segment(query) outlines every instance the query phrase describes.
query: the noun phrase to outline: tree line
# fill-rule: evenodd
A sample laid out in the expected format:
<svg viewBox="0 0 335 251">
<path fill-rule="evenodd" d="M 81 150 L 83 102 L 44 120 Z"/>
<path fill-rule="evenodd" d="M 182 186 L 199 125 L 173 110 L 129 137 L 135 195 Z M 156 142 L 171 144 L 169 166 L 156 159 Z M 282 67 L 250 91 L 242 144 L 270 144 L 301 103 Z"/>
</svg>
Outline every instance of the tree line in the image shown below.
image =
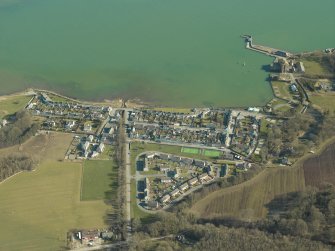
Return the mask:
<svg viewBox="0 0 335 251">
<path fill-rule="evenodd" d="M 32 158 L 28 155 L 23 153 L 14 153 L 16 154 L 11 154 L 8 156 L 0 158 L 0 182 L 4 180 L 21 171 L 29 171 L 33 170 L 34 166 L 34 162 Z"/>
<path fill-rule="evenodd" d="M 33 122 L 30 114 L 26 111 L 22 111 L 15 113 L 10 119 L 10 123 L 0 129 L 0 148 L 12 146 L 14 145 L 23 143 L 37 132 L 39 128 L 38 124 Z"/>
</svg>

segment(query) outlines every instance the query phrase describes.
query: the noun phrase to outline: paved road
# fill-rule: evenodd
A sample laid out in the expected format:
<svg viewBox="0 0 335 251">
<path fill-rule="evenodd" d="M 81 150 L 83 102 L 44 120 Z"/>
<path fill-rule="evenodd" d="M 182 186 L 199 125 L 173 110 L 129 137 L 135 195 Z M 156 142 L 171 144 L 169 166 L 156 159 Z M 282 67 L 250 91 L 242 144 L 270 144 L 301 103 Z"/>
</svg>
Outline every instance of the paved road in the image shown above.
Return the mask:
<svg viewBox="0 0 335 251">
<path fill-rule="evenodd" d="M 115 248 L 128 245 L 127 242 L 119 242 L 117 243 L 109 244 L 95 245 L 91 247 L 85 247 L 77 249 L 73 249 L 71 250 L 78 251 L 86 251 L 99 250 L 111 248 Z"/>
<path fill-rule="evenodd" d="M 129 223 L 131 222 L 131 202 L 130 204 L 131 198 L 131 163 L 130 158 L 129 141 L 127 140 L 126 139 L 124 143 L 125 151 L 125 163 L 126 171 L 125 169 L 126 175 L 126 199 L 127 203 L 126 206 L 126 210 L 127 218 L 126 218 Z M 127 111 L 125 111 L 124 116 L 124 121 L 127 122 L 127 118 L 128 116 Z M 124 130 L 121 132 L 119 133 L 124 133 L 124 138 L 127 139 L 126 131 L 125 127 Z M 129 235 L 128 237 L 130 237 L 130 232 Z"/>
</svg>

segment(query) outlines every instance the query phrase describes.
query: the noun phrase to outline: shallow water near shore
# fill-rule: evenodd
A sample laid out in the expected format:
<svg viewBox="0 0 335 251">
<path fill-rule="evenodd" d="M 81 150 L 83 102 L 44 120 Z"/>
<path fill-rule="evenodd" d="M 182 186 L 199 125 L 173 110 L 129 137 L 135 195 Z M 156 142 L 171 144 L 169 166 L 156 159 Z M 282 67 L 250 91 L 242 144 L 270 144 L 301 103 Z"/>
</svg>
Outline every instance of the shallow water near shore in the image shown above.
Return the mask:
<svg viewBox="0 0 335 251">
<path fill-rule="evenodd" d="M 32 87 L 46 88 L 73 97 L 90 100 L 110 99 L 119 97 L 128 98 L 136 98 L 159 105 L 186 107 L 199 106 L 237 106 L 262 105 L 272 98 L 272 91 L 266 80 L 267 74 L 261 70 L 262 65 L 269 64 L 273 59 L 245 49 L 240 34 L 253 34 L 257 43 L 296 52 L 320 49 L 335 46 L 334 18 L 335 0 L 323 0 L 321 4 L 315 1 L 293 1 L 285 0 L 278 2 L 259 0 L 252 1 L 190 0 L 98 0 L 0 0 L 0 95 Z"/>
</svg>

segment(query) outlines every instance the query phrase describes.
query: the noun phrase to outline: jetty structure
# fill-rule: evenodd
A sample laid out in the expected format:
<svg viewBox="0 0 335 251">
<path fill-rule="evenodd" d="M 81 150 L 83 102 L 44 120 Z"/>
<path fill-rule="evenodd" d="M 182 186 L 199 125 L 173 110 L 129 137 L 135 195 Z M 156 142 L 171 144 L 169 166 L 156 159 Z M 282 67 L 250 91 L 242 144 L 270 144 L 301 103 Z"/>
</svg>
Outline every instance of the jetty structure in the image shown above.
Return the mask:
<svg viewBox="0 0 335 251">
<path fill-rule="evenodd" d="M 246 44 L 246 48 L 251 50 L 259 52 L 267 55 L 270 56 L 278 58 L 278 57 L 283 58 L 288 58 L 293 56 L 293 54 L 289 52 L 282 50 L 269 47 L 261 45 L 254 44 L 253 41 L 253 37 L 250 35 L 243 35 L 241 36 L 244 40 L 245 39 Z"/>
</svg>

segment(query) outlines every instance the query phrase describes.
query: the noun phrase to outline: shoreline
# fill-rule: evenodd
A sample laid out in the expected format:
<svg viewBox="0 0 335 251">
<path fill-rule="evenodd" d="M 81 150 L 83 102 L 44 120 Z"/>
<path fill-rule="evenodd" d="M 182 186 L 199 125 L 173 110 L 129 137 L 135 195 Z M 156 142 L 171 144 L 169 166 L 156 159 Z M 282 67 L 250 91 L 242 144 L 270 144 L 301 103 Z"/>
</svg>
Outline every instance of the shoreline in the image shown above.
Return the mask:
<svg viewBox="0 0 335 251">
<path fill-rule="evenodd" d="M 131 109 L 142 108 L 156 110 L 162 109 L 165 110 L 170 110 L 174 112 L 180 110 L 190 110 L 195 108 L 202 109 L 206 108 L 223 109 L 245 109 L 249 107 L 264 107 L 275 98 L 276 98 L 271 90 L 273 96 L 262 105 L 251 105 L 253 104 L 242 106 L 209 106 L 211 107 L 205 106 L 194 106 L 190 107 L 186 106 L 185 107 L 179 106 L 174 107 L 174 106 L 165 105 L 152 103 L 143 101 L 139 98 L 129 99 L 124 100 L 123 98 L 107 99 L 103 99 L 102 101 L 86 100 L 79 99 L 67 96 L 56 92 L 51 90 L 35 88 L 28 88 L 22 91 L 5 94 L 0 94 L 0 102 L 13 97 L 24 96 L 32 96 L 36 95 L 36 92 L 44 92 L 48 94 L 56 96 L 74 102 L 82 104 L 105 105 L 110 106 L 114 108 L 133 108 Z M 271 85 L 271 81 L 267 81 Z"/>
</svg>

